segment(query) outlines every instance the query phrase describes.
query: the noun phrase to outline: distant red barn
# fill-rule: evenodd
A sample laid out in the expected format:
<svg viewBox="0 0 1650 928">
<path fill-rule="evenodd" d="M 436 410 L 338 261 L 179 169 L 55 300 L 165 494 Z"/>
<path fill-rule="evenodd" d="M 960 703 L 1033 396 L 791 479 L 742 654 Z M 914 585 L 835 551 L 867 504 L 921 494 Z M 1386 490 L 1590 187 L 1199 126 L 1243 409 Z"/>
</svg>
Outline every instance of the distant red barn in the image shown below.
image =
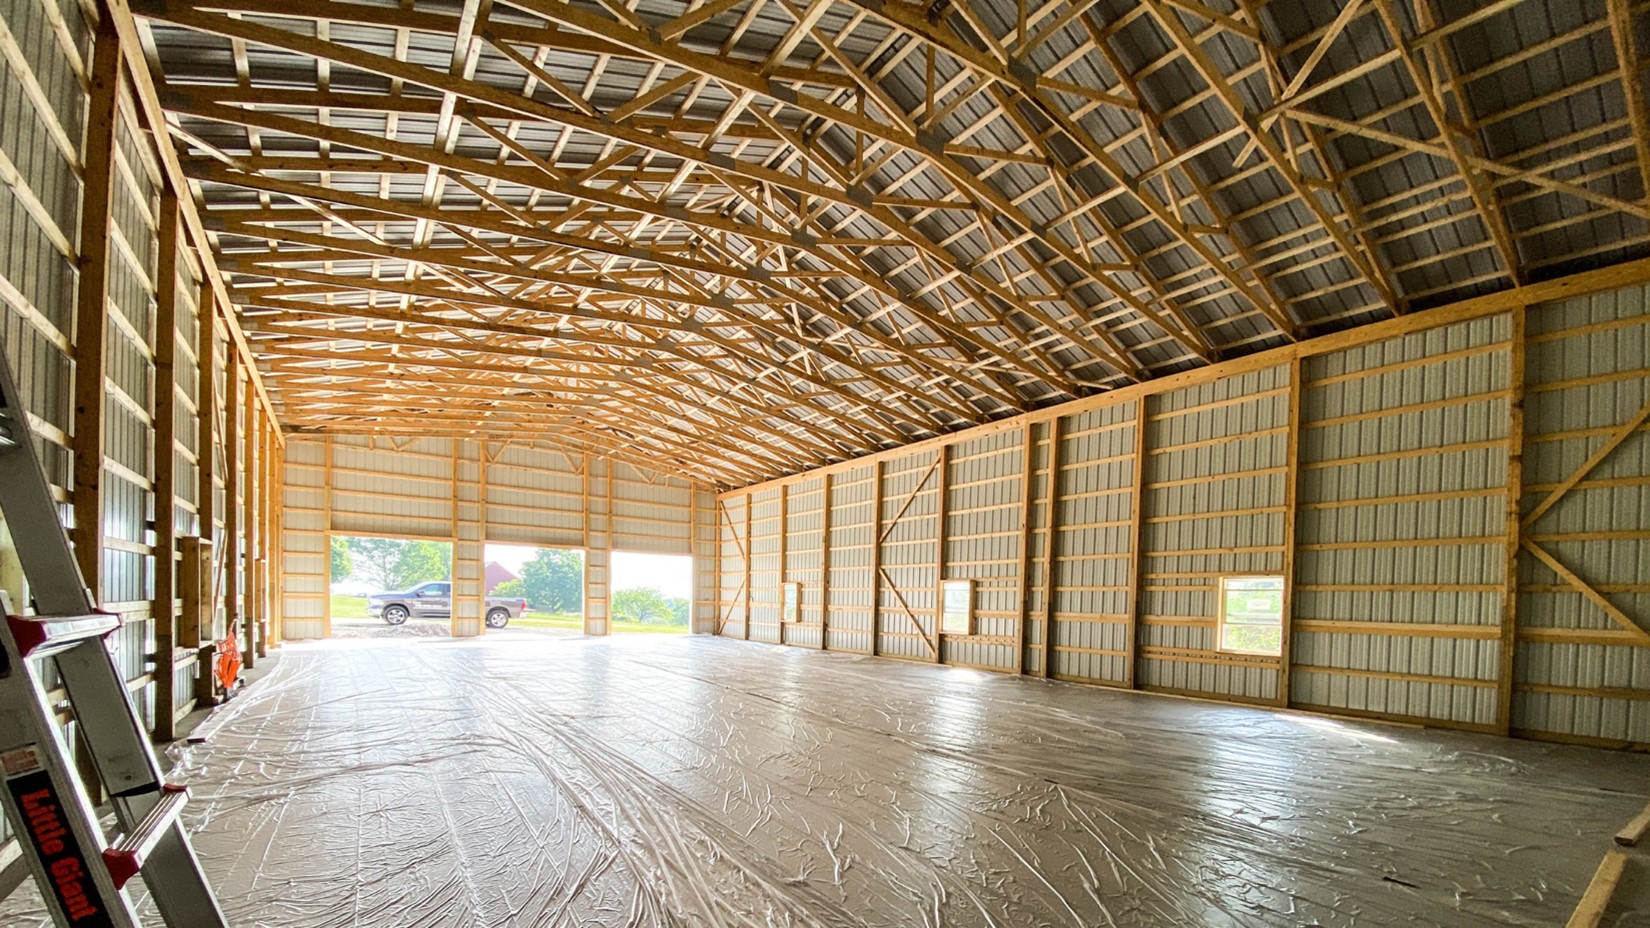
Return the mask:
<svg viewBox="0 0 1650 928">
<path fill-rule="evenodd" d="M 488 561 L 485 566 L 485 579 L 487 595 L 491 595 L 498 585 L 507 581 L 519 579 L 519 575 L 503 565 L 495 561 Z"/>
</svg>

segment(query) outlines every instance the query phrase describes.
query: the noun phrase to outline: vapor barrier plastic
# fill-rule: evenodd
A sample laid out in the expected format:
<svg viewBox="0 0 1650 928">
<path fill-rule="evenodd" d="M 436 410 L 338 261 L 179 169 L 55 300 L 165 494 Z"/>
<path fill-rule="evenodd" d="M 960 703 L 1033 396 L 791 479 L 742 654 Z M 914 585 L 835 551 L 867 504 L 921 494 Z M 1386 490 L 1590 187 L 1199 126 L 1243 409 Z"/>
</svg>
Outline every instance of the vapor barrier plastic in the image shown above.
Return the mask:
<svg viewBox="0 0 1650 928">
<path fill-rule="evenodd" d="M 1487 737 L 1365 725 L 1026 679 L 704 638 L 386 643 L 289 649 L 274 673 L 233 703 L 209 743 L 182 753 L 182 777 L 194 784 L 196 844 L 236 926 L 978 926 L 1547 926 L 1562 924 L 1616 829 L 1645 804 L 1650 758 Z"/>
</svg>

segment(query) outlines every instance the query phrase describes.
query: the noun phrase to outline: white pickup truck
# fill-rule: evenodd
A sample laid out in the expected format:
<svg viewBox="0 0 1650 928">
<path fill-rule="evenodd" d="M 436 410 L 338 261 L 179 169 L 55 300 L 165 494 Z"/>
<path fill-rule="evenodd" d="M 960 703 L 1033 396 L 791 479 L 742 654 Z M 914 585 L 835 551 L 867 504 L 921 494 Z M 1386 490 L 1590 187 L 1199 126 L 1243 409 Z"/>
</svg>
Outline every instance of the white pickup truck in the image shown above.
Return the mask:
<svg viewBox="0 0 1650 928">
<path fill-rule="evenodd" d="M 451 617 L 451 583 L 447 581 L 430 581 L 401 592 L 374 593 L 368 597 L 367 610 L 369 616 L 382 618 L 389 625 L 402 625 L 411 617 Z M 525 608 L 526 602 L 523 598 L 487 597 L 484 615 L 486 626 L 494 629 L 505 628 L 511 620 L 520 616 Z"/>
</svg>

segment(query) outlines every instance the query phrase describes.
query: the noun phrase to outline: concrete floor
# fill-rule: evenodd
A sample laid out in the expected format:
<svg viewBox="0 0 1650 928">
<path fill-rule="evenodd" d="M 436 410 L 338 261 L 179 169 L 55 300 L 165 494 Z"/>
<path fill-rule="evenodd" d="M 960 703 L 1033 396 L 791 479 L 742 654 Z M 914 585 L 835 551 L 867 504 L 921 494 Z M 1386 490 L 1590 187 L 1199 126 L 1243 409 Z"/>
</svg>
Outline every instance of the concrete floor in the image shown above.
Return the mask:
<svg viewBox="0 0 1650 928">
<path fill-rule="evenodd" d="M 1503 739 L 1352 723 L 997 675 L 710 639 L 640 636 L 614 639 L 335 642 L 296 646 L 210 726 L 211 740 L 182 751 L 183 778 L 194 784 L 196 843 L 235 926 L 956 926 L 1549 926 L 1563 923 L 1618 827 L 1642 808 L 1650 790 L 1650 757 Z"/>
</svg>

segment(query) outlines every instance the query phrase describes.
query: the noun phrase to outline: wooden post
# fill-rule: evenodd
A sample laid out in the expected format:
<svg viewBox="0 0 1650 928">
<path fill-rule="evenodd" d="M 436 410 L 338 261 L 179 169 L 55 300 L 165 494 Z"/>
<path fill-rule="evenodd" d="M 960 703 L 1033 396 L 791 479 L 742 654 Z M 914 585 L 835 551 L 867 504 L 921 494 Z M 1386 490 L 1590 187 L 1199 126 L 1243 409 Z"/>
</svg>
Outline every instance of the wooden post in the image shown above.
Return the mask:
<svg viewBox="0 0 1650 928">
<path fill-rule="evenodd" d="M 271 579 L 272 604 L 267 638 L 274 648 L 279 648 L 284 640 L 285 604 L 285 574 L 286 540 L 284 528 L 285 518 L 285 449 L 279 438 L 278 425 L 272 422 L 273 457 L 270 502 L 272 529 L 275 540 L 272 556 Z M 323 553 L 330 563 L 330 549 Z"/>
<path fill-rule="evenodd" d="M 324 562 L 326 566 L 326 580 L 323 591 L 323 637 L 330 638 L 332 629 L 332 602 L 330 593 L 331 581 L 331 552 L 333 520 L 332 516 L 334 440 L 329 434 L 324 441 L 323 488 L 323 511 L 322 516 L 324 536 Z"/>
<path fill-rule="evenodd" d="M 263 565 L 263 571 L 260 577 L 260 626 L 258 638 L 258 657 L 267 657 L 273 627 L 272 616 L 276 606 L 276 600 L 273 583 L 279 556 L 280 534 L 275 530 L 276 518 L 273 500 L 279 474 L 275 466 L 277 443 L 273 416 L 265 418 L 265 426 L 262 436 L 262 451 L 260 459 L 263 463 L 260 500 L 261 512 L 260 517 Z"/>
<path fill-rule="evenodd" d="M 1148 461 L 1147 432 L 1147 397 L 1141 396 L 1135 400 L 1136 408 L 1132 496 L 1131 508 L 1128 604 L 1128 619 L 1126 648 L 1125 685 L 1132 689 L 1137 686 L 1138 643 L 1141 612 L 1141 576 L 1145 561 L 1143 556 L 1145 515 L 1145 477 Z"/>
<path fill-rule="evenodd" d="M 1281 607 L 1281 644 L 1277 704 L 1285 708 L 1290 704 L 1292 637 L 1292 625 L 1294 610 L 1294 591 L 1296 584 L 1296 540 L 1298 509 L 1298 490 L 1302 413 L 1304 394 L 1302 362 L 1298 355 L 1289 362 L 1288 419 L 1286 439 L 1284 501 L 1281 575 L 1284 579 Z"/>
<path fill-rule="evenodd" d="M 869 653 L 873 656 L 880 654 L 880 612 L 882 556 L 881 542 L 883 531 L 883 493 L 884 461 L 880 458 L 874 462 L 872 478 L 873 482 L 872 498 L 873 520 L 871 540 L 870 638 Z"/>
<path fill-rule="evenodd" d="M 1041 674 L 1044 678 L 1052 678 L 1055 660 L 1055 621 L 1056 585 L 1059 575 L 1056 563 L 1061 551 L 1058 541 L 1059 521 L 1061 446 L 1063 435 L 1062 418 L 1056 417 L 1049 421 L 1048 434 L 1049 439 L 1046 532 L 1043 549 L 1042 583 L 1044 591 L 1041 625 L 1043 647 Z"/>
<path fill-rule="evenodd" d="M 1522 503 L 1523 487 L 1522 461 L 1524 442 L 1524 415 L 1527 306 L 1520 305 L 1512 308 L 1509 365 L 1509 418 L 1507 438 L 1508 469 L 1505 496 L 1506 539 L 1504 549 L 1504 570 L 1500 627 L 1496 728 L 1503 735 L 1511 733 L 1516 664 L 1517 612 L 1519 590 L 1520 553 L 1523 531 Z"/>
<path fill-rule="evenodd" d="M 935 604 L 933 615 L 935 648 L 932 656 L 935 663 L 943 663 L 944 637 L 940 629 L 943 610 L 943 585 L 946 578 L 946 549 L 948 538 L 947 523 L 949 482 L 950 444 L 942 444 L 937 451 L 938 459 L 936 478 L 937 484 L 937 515 L 935 569 L 936 573 L 934 590 Z"/>
<path fill-rule="evenodd" d="M 789 483 L 780 485 L 780 501 L 778 535 L 778 588 L 780 600 L 780 609 L 778 635 L 779 644 L 788 644 L 786 627 L 784 622 L 783 607 L 785 584 L 788 578 L 788 545 Z M 799 602 L 799 619 L 800 617 L 800 600 Z"/>
<path fill-rule="evenodd" d="M 748 641 L 751 637 L 752 619 L 752 592 L 751 588 L 752 572 L 752 564 L 754 557 L 754 546 L 752 536 L 752 512 L 754 504 L 754 494 L 747 493 L 745 500 L 745 517 L 744 536 L 745 546 L 744 569 L 744 607 L 743 638 Z"/>
<path fill-rule="evenodd" d="M 177 287 L 179 222 L 177 198 L 169 187 L 161 191 L 158 230 L 156 297 L 154 455 L 154 597 L 153 601 L 155 708 L 153 715 L 155 739 L 164 742 L 175 739 L 175 679 L 177 620 L 177 581 L 175 513 L 177 495 L 176 476 L 176 428 L 177 402 L 176 354 L 177 342 Z"/>
<path fill-rule="evenodd" d="M 583 559 L 583 581 L 581 603 L 581 632 L 589 633 L 591 555 L 591 490 L 590 485 L 593 463 L 591 455 L 587 452 L 582 455 L 582 525 Z"/>
<path fill-rule="evenodd" d="M 71 442 L 73 477 L 71 496 L 74 517 L 72 539 L 82 578 L 96 602 L 103 602 L 103 499 L 105 371 L 110 223 L 116 161 L 116 127 L 122 56 L 118 35 L 108 15 L 100 17 L 94 41 L 85 141 L 84 174 L 77 264 L 79 279 L 74 327 L 74 404 Z"/>
<path fill-rule="evenodd" d="M 225 526 L 222 556 L 224 587 L 225 638 L 238 638 L 241 634 L 244 615 L 243 564 L 241 507 L 243 455 L 242 451 L 241 400 L 241 361 L 238 352 L 230 350 L 226 359 L 225 422 L 225 497 L 224 510 Z"/>
<path fill-rule="evenodd" d="M 688 487 L 689 507 L 689 516 L 688 551 L 692 565 L 690 577 L 690 609 L 689 634 L 697 633 L 702 602 L 702 593 L 700 581 L 702 574 L 702 566 L 699 556 L 699 520 L 698 487 L 690 483 Z"/>
<path fill-rule="evenodd" d="M 828 471 L 822 475 L 822 500 L 820 561 L 821 569 L 819 589 L 820 605 L 819 650 L 826 650 L 828 646 L 827 640 L 829 629 L 831 560 L 832 473 Z"/>
<path fill-rule="evenodd" d="M 261 427 L 252 370 L 246 369 L 246 388 L 243 395 L 244 419 L 241 435 L 244 451 L 241 481 L 241 503 L 244 546 L 241 587 L 243 603 L 242 639 L 241 646 L 243 665 L 250 670 L 256 665 L 257 625 L 261 617 L 258 598 L 257 565 L 261 557 L 261 534 L 259 530 L 257 499 L 262 487 L 258 474 L 261 459 L 257 453 Z"/>
<path fill-rule="evenodd" d="M 1016 636 L 1017 640 L 1016 673 L 1024 674 L 1027 666 L 1026 655 L 1029 640 L 1028 630 L 1032 589 L 1030 574 L 1032 566 L 1032 554 L 1031 535 L 1033 527 L 1035 466 L 1035 423 L 1027 422 L 1024 428 L 1024 442 L 1022 452 L 1022 468 L 1018 547 L 1019 571 L 1019 606 Z"/>
<path fill-rule="evenodd" d="M 611 636 L 614 632 L 614 592 L 612 576 L 613 551 L 616 534 L 616 518 L 614 501 L 615 463 L 612 458 L 604 458 L 605 488 L 605 526 L 602 564 L 604 600 L 603 636 Z"/>
<path fill-rule="evenodd" d="M 477 584 L 476 634 L 483 637 L 486 632 L 486 565 L 485 550 L 489 527 L 488 499 L 489 485 L 490 441 L 483 439 L 479 441 L 478 463 L 479 471 L 477 526 L 477 555 L 476 563 L 479 569 Z M 458 543 L 455 531 L 454 553 L 455 557 Z M 609 604 L 609 622 L 611 622 L 611 608 Z"/>
<path fill-rule="evenodd" d="M 184 601 L 185 618 L 194 628 L 193 641 L 186 640 L 186 647 L 193 647 L 202 659 L 196 666 L 196 692 L 209 691 L 212 679 L 211 668 L 203 649 L 212 639 L 216 621 L 211 563 L 217 518 L 216 487 L 217 447 L 217 351 L 216 330 L 217 308 L 210 283 L 203 281 L 199 290 L 196 355 L 197 369 L 197 530 L 199 542 L 196 551 L 205 561 L 190 566 L 198 572 L 199 582 L 192 593 L 193 599 Z M 186 596 L 191 595 L 189 584 L 184 584 Z M 192 607 L 196 614 L 189 616 Z"/>
</svg>

